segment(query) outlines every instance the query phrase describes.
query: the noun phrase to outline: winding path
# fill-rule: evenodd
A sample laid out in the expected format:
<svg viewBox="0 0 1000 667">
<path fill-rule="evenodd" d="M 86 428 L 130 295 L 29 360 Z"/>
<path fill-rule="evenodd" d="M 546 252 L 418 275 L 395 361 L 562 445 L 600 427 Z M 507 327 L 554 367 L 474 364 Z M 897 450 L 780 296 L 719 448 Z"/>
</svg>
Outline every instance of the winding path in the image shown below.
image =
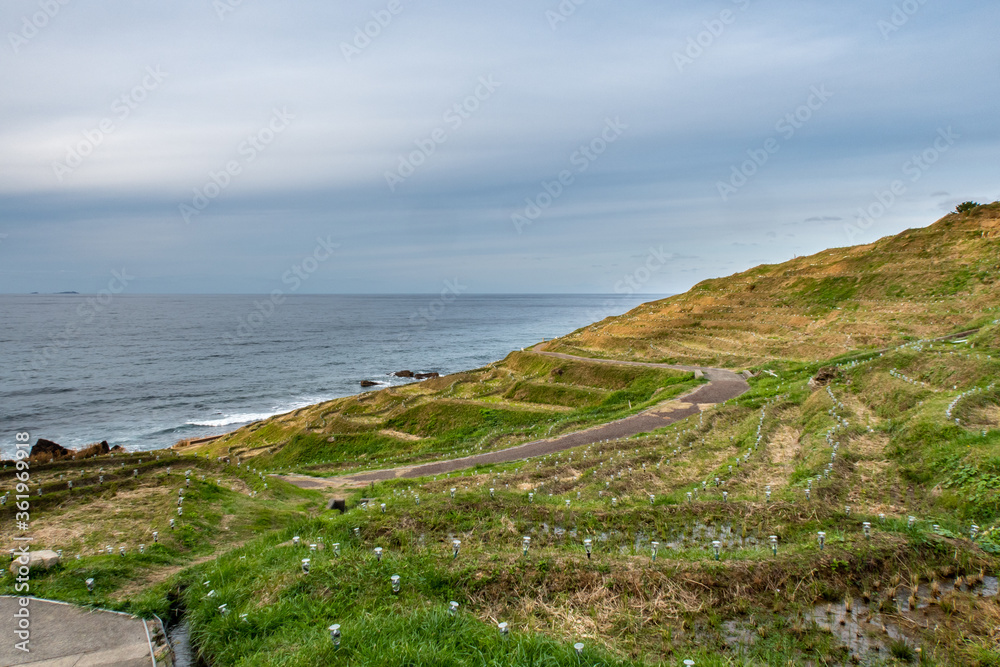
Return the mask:
<svg viewBox="0 0 1000 667">
<path fill-rule="evenodd" d="M 686 394 L 663 402 L 644 411 L 618 420 L 559 436 L 534 441 L 506 449 L 459 458 L 396 468 L 378 470 L 332 478 L 320 478 L 301 475 L 285 475 L 280 478 L 301 488 L 315 489 L 330 488 L 358 488 L 374 482 L 403 478 L 414 478 L 453 472 L 481 465 L 503 463 L 541 456 L 609 439 L 623 438 L 663 427 L 745 393 L 750 388 L 743 376 L 730 370 L 715 368 L 586 358 L 531 349 L 536 354 L 576 361 L 679 370 L 704 374 L 709 382 Z"/>
</svg>

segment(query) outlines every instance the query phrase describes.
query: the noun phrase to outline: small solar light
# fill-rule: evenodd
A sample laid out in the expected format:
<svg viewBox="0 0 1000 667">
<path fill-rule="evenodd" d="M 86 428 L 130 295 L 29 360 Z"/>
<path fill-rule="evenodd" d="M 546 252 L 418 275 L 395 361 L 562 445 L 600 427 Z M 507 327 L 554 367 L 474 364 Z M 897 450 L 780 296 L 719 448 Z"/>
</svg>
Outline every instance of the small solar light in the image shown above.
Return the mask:
<svg viewBox="0 0 1000 667">
<path fill-rule="evenodd" d="M 450 491 L 450 497 L 454 499 L 455 498 L 456 488 L 451 488 Z"/>
<path fill-rule="evenodd" d="M 722 496 L 723 494 L 723 502 L 726 503 L 728 502 L 728 495 L 729 495 L 727 491 L 723 491 Z"/>
<path fill-rule="evenodd" d="M 448 612 L 451 616 L 455 616 L 459 606 L 459 603 L 455 601 L 449 601 L 449 607 Z"/>
<path fill-rule="evenodd" d="M 158 531 L 153 531 L 153 535 L 152 533 L 153 538 L 153 542 L 156 543 L 158 542 Z"/>
<path fill-rule="evenodd" d="M 862 526 L 866 539 L 870 539 L 871 523 L 869 522 L 863 522 Z"/>
<path fill-rule="evenodd" d="M 457 559 L 458 554 L 461 543 L 461 541 L 455 538 L 452 543 L 453 549 L 453 559 Z"/>
<path fill-rule="evenodd" d="M 175 521 L 174 519 L 170 519 L 169 524 L 170 528 L 173 529 L 174 529 L 175 525 Z"/>
<path fill-rule="evenodd" d="M 571 503 L 571 501 L 570 499 L 566 499 L 565 502 L 566 507 L 570 507 Z"/>
<path fill-rule="evenodd" d="M 339 648 L 341 641 L 341 626 L 338 624 L 334 624 L 328 627 L 330 633 L 331 639 L 335 647 Z"/>
<path fill-rule="evenodd" d="M 688 502 L 693 502 L 693 495 L 691 492 L 687 492 L 686 494 Z"/>
<path fill-rule="evenodd" d="M 106 553 L 110 555 L 111 554 L 113 553 L 113 549 L 112 545 L 108 544 L 110 545 L 106 545 Z"/>
<path fill-rule="evenodd" d="M 392 592 L 397 595 L 400 591 L 400 575 L 395 574 L 390 577 L 392 588 Z"/>
<path fill-rule="evenodd" d="M 384 515 L 386 511 L 386 505 L 385 503 L 381 503 L 380 506 L 381 511 Z"/>
<path fill-rule="evenodd" d="M 374 552 L 376 556 L 378 562 L 381 562 L 382 558 L 383 550 L 381 547 L 375 547 Z"/>
<path fill-rule="evenodd" d="M 523 555 L 527 555 L 528 550 L 530 546 L 531 540 L 530 536 L 524 536 L 522 541 L 523 547 Z"/>
<path fill-rule="evenodd" d="M 534 493 L 530 492 L 529 493 L 528 495 L 529 503 L 533 503 Z"/>
<path fill-rule="evenodd" d="M 183 514 L 183 510 L 182 507 L 178 507 L 177 510 L 177 515 L 180 516 Z"/>
<path fill-rule="evenodd" d="M 612 500 L 612 507 L 617 507 L 618 503 L 618 499 L 615 497 L 613 497 Z"/>
<path fill-rule="evenodd" d="M 655 562 L 657 556 L 658 548 L 660 544 L 658 541 L 654 541 L 651 543 L 652 561 Z"/>
<path fill-rule="evenodd" d="M 649 494 L 649 500 L 651 505 L 653 505 L 655 501 L 655 495 L 653 494 Z"/>
<path fill-rule="evenodd" d="M 937 523 L 932 526 L 932 530 L 936 533 L 940 532 L 940 527 Z"/>
<path fill-rule="evenodd" d="M 318 544 L 313 543 L 309 545 L 309 548 L 310 552 L 316 552 L 318 548 Z"/>
<path fill-rule="evenodd" d="M 88 578 L 85 582 L 88 592 L 93 592 L 94 588 L 94 583 L 95 583 L 93 578 Z"/>
<path fill-rule="evenodd" d="M 970 531 L 970 539 L 974 541 L 976 538 L 980 529 L 978 525 L 972 524 Z"/>
<path fill-rule="evenodd" d="M 139 546 L 139 550 L 140 554 L 144 554 L 145 552 L 145 544 L 140 544 Z"/>
<path fill-rule="evenodd" d="M 806 500 L 810 500 L 811 498 L 811 492 L 809 488 L 806 488 L 805 491 Z"/>
<path fill-rule="evenodd" d="M 340 548 L 340 543 L 333 543 L 332 547 L 333 549 L 334 556 L 338 557 L 341 555 Z"/>
<path fill-rule="evenodd" d="M 886 516 L 884 513 L 880 513 L 878 516 L 880 522 L 884 523 L 886 520 Z"/>
<path fill-rule="evenodd" d="M 592 539 L 587 539 L 583 540 L 588 560 L 592 559 L 591 558 L 592 550 Z"/>
<path fill-rule="evenodd" d="M 308 557 L 301 560 L 301 567 L 303 574 L 309 574 L 310 570 L 310 565 L 311 561 Z"/>
<path fill-rule="evenodd" d="M 300 547 L 300 536 L 293 536 L 292 541 L 294 546 L 298 547 L 299 545 Z"/>
<path fill-rule="evenodd" d="M 509 637 L 509 627 L 507 622 L 502 622 L 498 624 L 498 628 L 501 634 L 505 639 Z"/>
<path fill-rule="evenodd" d="M 354 534 L 355 537 L 360 539 L 360 529 L 359 527 L 355 527 L 353 530 Z"/>
<path fill-rule="evenodd" d="M 916 519 L 914 516 L 908 516 L 908 527 L 911 528 L 915 525 Z"/>
<path fill-rule="evenodd" d="M 219 604 L 218 608 L 220 615 L 226 616 L 228 610 L 226 605 L 228 604 L 224 603 L 220 605 Z"/>
<path fill-rule="evenodd" d="M 685 666 L 686 667 L 693 667 L 695 664 L 694 660 L 690 659 L 686 659 L 682 662 Z"/>
<path fill-rule="evenodd" d="M 239 617 L 241 622 L 248 622 L 248 614 L 246 613 L 241 613 Z"/>
<path fill-rule="evenodd" d="M 584 647 L 584 643 L 578 642 L 574 644 L 574 648 L 578 656 L 582 656 Z"/>
<path fill-rule="evenodd" d="M 851 507 L 848 505 L 846 506 L 845 507 L 845 514 L 846 516 L 850 516 L 851 511 Z"/>
<path fill-rule="evenodd" d="M 721 559 L 720 558 L 721 542 L 717 540 L 712 542 L 712 546 L 714 551 L 715 558 L 717 561 Z"/>
<path fill-rule="evenodd" d="M 822 531 L 817 532 L 818 540 L 821 550 L 825 549 L 825 543 L 826 533 Z"/>
<path fill-rule="evenodd" d="M 772 554 L 776 556 L 777 554 L 778 543 L 778 539 L 776 535 L 770 535 L 769 538 L 772 550 Z"/>
<path fill-rule="evenodd" d="M 416 495 L 415 498 L 415 504 L 419 506 L 420 502 L 420 498 L 419 495 Z"/>
</svg>

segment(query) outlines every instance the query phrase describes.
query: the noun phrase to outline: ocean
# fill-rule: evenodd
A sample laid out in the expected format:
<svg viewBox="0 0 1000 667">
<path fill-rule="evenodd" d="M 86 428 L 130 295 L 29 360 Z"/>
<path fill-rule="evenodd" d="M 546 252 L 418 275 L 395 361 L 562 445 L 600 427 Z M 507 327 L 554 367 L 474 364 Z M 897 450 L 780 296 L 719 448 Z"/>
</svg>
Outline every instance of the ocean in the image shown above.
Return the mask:
<svg viewBox="0 0 1000 667">
<path fill-rule="evenodd" d="M 437 295 L 298 295 L 275 301 L 266 296 L 64 295 L 0 295 L 0 457 L 11 457 L 17 432 L 29 432 L 32 443 L 41 436 L 72 448 L 104 440 L 131 450 L 148 450 L 171 446 L 181 439 L 226 433 L 242 425 L 303 406 L 361 392 L 360 381 L 371 380 L 388 386 L 410 382 L 390 375 L 397 370 L 449 373 L 480 367 L 524 346 L 555 337 L 661 296 L 648 295 L 467 295 L 457 289 Z"/>
</svg>

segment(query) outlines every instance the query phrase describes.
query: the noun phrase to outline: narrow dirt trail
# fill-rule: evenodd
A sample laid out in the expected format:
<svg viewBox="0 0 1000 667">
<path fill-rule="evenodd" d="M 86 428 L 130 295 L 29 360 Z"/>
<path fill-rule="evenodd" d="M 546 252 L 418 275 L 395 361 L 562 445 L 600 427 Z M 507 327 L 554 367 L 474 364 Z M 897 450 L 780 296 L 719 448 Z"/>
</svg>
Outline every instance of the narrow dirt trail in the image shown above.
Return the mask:
<svg viewBox="0 0 1000 667">
<path fill-rule="evenodd" d="M 665 401 L 637 414 L 616 421 L 598 425 L 576 432 L 530 442 L 503 450 L 423 464 L 371 471 L 333 478 L 320 478 L 303 475 L 286 475 L 277 477 L 301 488 L 314 489 L 338 489 L 363 487 L 373 482 L 404 478 L 413 478 L 448 473 L 481 465 L 504 463 L 541 456 L 610 439 L 622 438 L 664 427 L 720 403 L 739 396 L 748 390 L 749 386 L 743 376 L 730 370 L 715 368 L 612 360 L 594 359 L 531 349 L 536 354 L 576 361 L 700 372 L 710 381 L 687 394 Z"/>
</svg>

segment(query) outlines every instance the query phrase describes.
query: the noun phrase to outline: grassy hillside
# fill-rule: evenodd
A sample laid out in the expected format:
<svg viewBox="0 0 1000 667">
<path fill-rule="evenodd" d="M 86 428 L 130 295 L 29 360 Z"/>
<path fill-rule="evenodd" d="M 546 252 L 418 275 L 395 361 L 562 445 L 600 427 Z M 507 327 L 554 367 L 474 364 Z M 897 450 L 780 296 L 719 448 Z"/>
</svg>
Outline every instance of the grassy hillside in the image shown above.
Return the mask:
<svg viewBox="0 0 1000 667">
<path fill-rule="evenodd" d="M 39 595 L 136 611 L 186 614 L 197 647 L 208 664 L 241 666 L 382 665 L 556 666 L 749 665 L 1000 665 L 1000 385 L 1000 307 L 988 266 L 997 259 L 997 204 L 867 246 L 836 250 L 702 284 L 684 296 L 647 305 L 554 342 L 550 348 L 595 356 L 670 359 L 754 366 L 749 393 L 651 433 L 592 444 L 545 457 L 424 479 L 398 479 L 349 493 L 346 513 L 321 510 L 321 494 L 295 489 L 259 471 L 296 470 L 323 475 L 494 449 L 627 415 L 700 383 L 689 373 L 558 359 L 526 351 L 466 373 L 325 403 L 249 426 L 193 455 L 122 461 L 105 457 L 69 464 L 49 463 L 32 473 L 45 492 L 33 514 L 38 545 L 85 554 L 32 579 Z M 134 547 L 156 526 L 164 526 L 188 467 L 193 475 L 182 525 L 140 556 Z M 115 488 L 63 489 L 68 477 L 87 481 L 117 465 Z M 105 543 L 129 544 L 126 557 L 95 553 Z M 326 628 L 340 623 L 343 641 L 335 647 Z M 972 328 L 970 335 L 939 341 L 929 339 Z M 88 575 L 101 582 L 93 595 L 82 584 Z M 242 458 L 240 468 L 216 460 L 223 455 Z M 0 539 L 10 545 L 15 534 L 7 522 Z M 13 477 L 2 472 L 0 490 L 13 488 Z M 15 581 L 5 574 L 0 592 L 10 592 Z"/>
<path fill-rule="evenodd" d="M 319 404 L 243 428 L 203 449 L 214 456 L 252 457 L 257 465 L 292 467 L 318 474 L 332 474 L 494 450 L 620 418 L 700 385 L 693 373 L 636 367 L 630 368 L 583 361 L 561 360 L 528 352 L 513 352 L 505 359 L 483 368 L 400 387 L 394 387 Z"/>
<path fill-rule="evenodd" d="M 546 346 L 550 350 L 590 356 L 742 367 L 792 360 L 814 361 L 857 350 L 879 348 L 906 341 L 934 336 L 994 319 L 1000 311 L 997 277 L 1000 270 L 1000 203 L 993 203 L 962 214 L 952 214 L 926 228 L 914 229 L 867 245 L 833 249 L 776 265 L 764 265 L 729 277 L 703 281 L 684 294 L 640 306 L 626 314 L 587 326 Z"/>
</svg>

